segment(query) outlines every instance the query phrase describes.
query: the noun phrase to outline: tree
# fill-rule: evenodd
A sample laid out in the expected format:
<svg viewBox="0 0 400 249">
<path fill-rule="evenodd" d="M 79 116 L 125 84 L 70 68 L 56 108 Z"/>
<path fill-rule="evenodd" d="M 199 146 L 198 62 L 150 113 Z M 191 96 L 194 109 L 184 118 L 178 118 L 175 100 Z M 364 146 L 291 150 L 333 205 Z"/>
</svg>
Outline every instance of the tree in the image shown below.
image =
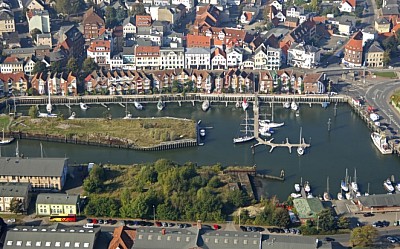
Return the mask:
<svg viewBox="0 0 400 249">
<path fill-rule="evenodd" d="M 33 66 L 32 74 L 42 73 L 43 71 L 43 73 L 47 72 L 47 69 L 46 64 L 41 61 L 37 61 L 39 62 L 36 62 L 34 68 Z"/>
<path fill-rule="evenodd" d="M 97 63 L 95 62 L 93 58 L 86 58 L 83 63 L 82 68 L 83 71 L 85 75 L 92 73 L 94 71 L 99 69 L 99 67 Z"/>
<path fill-rule="evenodd" d="M 110 28 L 114 28 L 117 24 L 117 18 L 116 20 L 117 13 L 116 9 L 111 6 L 107 6 L 105 10 L 105 15 L 106 27 Z"/>
<path fill-rule="evenodd" d="M 237 208 L 238 207 L 242 207 L 247 205 L 249 201 L 247 194 L 243 191 L 239 189 L 235 189 L 237 190 L 230 191 L 227 198 L 227 202 Z"/>
<path fill-rule="evenodd" d="M 72 73 L 77 74 L 79 71 L 79 67 L 77 61 L 77 59 L 73 58 L 73 57 L 68 60 L 67 65 L 66 67 L 69 72 L 74 72 Z"/>
<path fill-rule="evenodd" d="M 318 12 L 319 8 L 319 1 L 317 0 L 311 0 L 310 5 L 311 10 L 315 12 Z"/>
<path fill-rule="evenodd" d="M 391 36 L 386 38 L 385 38 L 382 43 L 383 46 L 386 51 L 389 51 L 390 54 L 392 54 L 396 52 L 397 50 L 398 41 L 396 37 L 395 36 Z"/>
<path fill-rule="evenodd" d="M 36 88 L 31 87 L 31 88 L 28 89 L 28 95 L 31 96 L 38 96 L 39 94 L 39 93 Z"/>
<path fill-rule="evenodd" d="M 131 10 L 129 14 L 133 16 L 136 15 L 141 15 L 146 14 L 146 13 L 143 3 L 137 3 L 133 5 Z"/>
<path fill-rule="evenodd" d="M 290 218 L 287 210 L 283 208 L 276 208 L 273 213 L 272 217 L 272 221 L 273 225 L 280 227 L 286 227 L 288 226 L 290 222 Z"/>
<path fill-rule="evenodd" d="M 338 228 L 343 229 L 348 229 L 350 226 L 350 221 L 349 217 L 347 217 L 341 216 L 338 221 L 337 224 Z"/>
<path fill-rule="evenodd" d="M 366 226 L 360 227 L 358 227 L 353 230 L 352 231 L 350 237 L 350 242 L 353 246 L 362 247 L 367 247 L 371 246 L 377 237 L 378 236 L 378 232 L 376 228 L 375 228 L 370 225 Z"/>
<path fill-rule="evenodd" d="M 377 7 L 377 9 L 381 9 L 383 4 L 383 0 L 375 0 Z"/>
<path fill-rule="evenodd" d="M 35 106 L 31 106 L 29 109 L 28 113 L 31 118 L 36 118 L 38 113 L 38 107 L 34 105 Z"/>
<path fill-rule="evenodd" d="M 390 65 L 389 64 L 391 61 L 390 51 L 386 50 L 385 50 L 383 58 L 383 62 L 384 66 Z"/>
<path fill-rule="evenodd" d="M 30 34 L 31 34 L 33 40 L 37 40 L 37 36 L 38 34 L 42 34 L 42 32 L 37 28 L 36 28 L 32 30 Z"/>
<path fill-rule="evenodd" d="M 128 17 L 128 15 L 127 11 L 123 8 L 118 8 L 116 11 L 116 18 L 117 24 L 123 23 L 122 22 L 123 20 Z"/>
<path fill-rule="evenodd" d="M 22 201 L 15 198 L 12 198 L 11 202 L 10 203 L 9 211 L 15 213 L 15 214 L 20 213 L 24 212 L 23 211 L 23 205 Z"/>
<path fill-rule="evenodd" d="M 319 229 L 326 232 L 328 231 L 332 231 L 337 229 L 337 223 L 335 219 L 334 218 L 333 213 L 331 209 L 324 209 L 318 214 L 318 218 L 319 217 L 317 221 Z"/>
<path fill-rule="evenodd" d="M 56 0 L 55 3 L 55 10 L 59 13 L 70 15 L 72 14 L 76 14 L 83 10 L 85 5 L 83 1 L 84 0 Z"/>
<path fill-rule="evenodd" d="M 269 22 L 270 20 L 270 9 L 271 7 L 267 5 L 267 7 L 266 5 L 263 11 L 263 17 L 264 21 Z"/>
<path fill-rule="evenodd" d="M 104 188 L 105 173 L 103 168 L 102 167 L 98 165 L 94 165 L 90 172 L 88 177 L 84 180 L 83 184 L 83 188 L 86 192 L 91 193 L 97 193 L 101 192 Z"/>
<path fill-rule="evenodd" d="M 53 61 L 55 62 L 51 62 L 50 66 L 52 74 L 53 73 L 61 73 L 62 71 L 62 65 L 60 61 Z"/>
</svg>

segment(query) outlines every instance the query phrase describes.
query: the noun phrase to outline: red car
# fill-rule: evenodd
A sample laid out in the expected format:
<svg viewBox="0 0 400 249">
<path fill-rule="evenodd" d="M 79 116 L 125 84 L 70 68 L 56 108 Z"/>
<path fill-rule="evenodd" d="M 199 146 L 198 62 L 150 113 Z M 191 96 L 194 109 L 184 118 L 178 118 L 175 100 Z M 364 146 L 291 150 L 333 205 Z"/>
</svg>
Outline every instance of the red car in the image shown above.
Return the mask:
<svg viewBox="0 0 400 249">
<path fill-rule="evenodd" d="M 213 227 L 214 230 L 219 230 L 220 228 L 220 226 L 216 224 L 214 224 Z"/>
<path fill-rule="evenodd" d="M 92 223 L 95 224 L 99 223 L 98 222 L 98 220 L 96 219 L 92 219 Z"/>
<path fill-rule="evenodd" d="M 161 225 L 161 222 L 157 222 L 159 221 L 155 222 L 155 224 L 157 227 L 161 227 L 162 223 Z"/>
</svg>

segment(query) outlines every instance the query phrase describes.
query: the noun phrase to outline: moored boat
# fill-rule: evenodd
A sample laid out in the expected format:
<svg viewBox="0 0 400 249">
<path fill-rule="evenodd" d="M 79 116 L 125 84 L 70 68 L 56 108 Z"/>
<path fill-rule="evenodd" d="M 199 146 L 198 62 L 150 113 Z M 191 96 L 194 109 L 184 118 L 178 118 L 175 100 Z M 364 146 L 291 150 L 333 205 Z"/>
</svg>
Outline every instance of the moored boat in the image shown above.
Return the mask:
<svg viewBox="0 0 400 249">
<path fill-rule="evenodd" d="M 271 122 L 268 120 L 260 120 L 259 123 L 260 126 L 264 126 L 265 128 L 265 126 L 271 128 L 276 128 L 284 126 L 284 122 L 279 123 Z"/>
<path fill-rule="evenodd" d="M 80 108 L 83 110 L 87 110 L 88 108 L 87 104 L 82 102 L 80 102 Z"/>
<path fill-rule="evenodd" d="M 375 113 L 371 113 L 370 115 L 370 119 L 374 122 L 379 120 L 380 118 L 380 116 L 379 115 Z"/>
<path fill-rule="evenodd" d="M 206 129 L 205 128 L 201 128 L 200 130 L 199 128 L 199 133 L 201 137 L 205 137 L 206 135 Z"/>
<path fill-rule="evenodd" d="M 160 99 L 157 103 L 157 108 L 160 112 L 161 111 L 163 110 L 165 106 L 164 102 Z"/>
<path fill-rule="evenodd" d="M 296 102 L 294 100 L 291 104 L 291 109 L 295 111 L 297 111 L 299 107 L 298 106 Z"/>
<path fill-rule="evenodd" d="M 339 200 L 343 200 L 343 196 L 341 192 L 340 191 L 337 195 L 337 199 Z"/>
<path fill-rule="evenodd" d="M 386 190 L 390 193 L 392 193 L 394 190 L 394 188 L 391 181 L 389 180 L 391 179 L 388 179 L 384 181 L 383 185 Z"/>
<path fill-rule="evenodd" d="M 124 119 L 132 119 L 132 114 L 128 112 L 127 112 L 125 117 L 122 118 Z"/>
<path fill-rule="evenodd" d="M 331 198 L 328 192 L 324 192 L 323 197 L 324 201 L 328 201 L 332 199 Z"/>
<path fill-rule="evenodd" d="M 0 141 L 0 145 L 5 145 L 10 143 L 14 141 L 14 137 L 5 138 L 5 136 L 4 127 L 2 130 L 2 139 Z"/>
<path fill-rule="evenodd" d="M 298 155 L 304 155 L 304 151 L 305 153 L 303 146 L 302 148 L 301 146 L 297 148 L 297 151 Z"/>
<path fill-rule="evenodd" d="M 289 101 L 287 101 L 283 103 L 283 108 L 288 109 L 292 106 L 291 105 Z"/>
<path fill-rule="evenodd" d="M 72 112 L 70 117 L 67 119 L 71 119 L 69 120 L 74 119 L 75 119 L 76 115 L 76 113 L 74 112 Z"/>
<path fill-rule="evenodd" d="M 209 108 L 210 107 L 210 103 L 209 100 L 205 100 L 204 102 L 203 100 L 202 106 L 202 110 L 206 112 Z"/>
<path fill-rule="evenodd" d="M 300 192 L 301 191 L 301 187 L 300 184 L 294 184 L 294 188 L 296 192 Z"/>
<path fill-rule="evenodd" d="M 311 192 L 311 187 L 308 181 L 306 181 L 304 185 L 304 190 L 307 192 Z"/>
<path fill-rule="evenodd" d="M 296 117 L 299 117 L 300 115 L 300 113 L 298 109 L 295 114 Z"/>
<path fill-rule="evenodd" d="M 351 200 L 352 198 L 352 196 L 350 192 L 346 192 L 348 193 L 345 193 L 346 199 Z"/>
<path fill-rule="evenodd" d="M 244 123 L 245 129 L 245 133 L 242 135 L 236 138 L 233 138 L 233 143 L 241 143 L 250 141 L 254 139 L 255 138 L 253 134 L 252 133 L 249 128 L 247 112 L 246 111 L 245 125 Z"/>
<path fill-rule="evenodd" d="M 249 104 L 246 99 L 245 97 L 242 102 L 242 107 L 245 112 L 249 106 Z"/>
<path fill-rule="evenodd" d="M 143 105 L 136 101 L 134 101 L 134 105 L 137 110 L 142 110 L 143 109 Z"/>
<path fill-rule="evenodd" d="M 397 183 L 395 186 L 396 191 L 399 192 L 400 192 L 400 183 Z"/>
<path fill-rule="evenodd" d="M 392 154 L 393 152 L 392 148 L 390 148 L 385 135 L 377 132 L 373 132 L 372 134 L 371 132 L 371 138 L 374 144 L 382 154 Z"/>
<path fill-rule="evenodd" d="M 294 198 L 300 198 L 302 195 L 299 193 L 291 193 L 291 197 Z"/>
<path fill-rule="evenodd" d="M 344 180 L 342 180 L 341 183 L 341 189 L 346 192 L 349 190 L 348 187 L 348 186 Z"/>
<path fill-rule="evenodd" d="M 307 198 L 312 199 L 310 198 L 314 198 L 315 197 L 311 194 L 313 193 L 308 193 L 307 196 Z"/>
<path fill-rule="evenodd" d="M 57 118 L 58 116 L 57 114 L 45 113 L 43 113 L 39 112 L 38 115 L 39 118 Z"/>
</svg>

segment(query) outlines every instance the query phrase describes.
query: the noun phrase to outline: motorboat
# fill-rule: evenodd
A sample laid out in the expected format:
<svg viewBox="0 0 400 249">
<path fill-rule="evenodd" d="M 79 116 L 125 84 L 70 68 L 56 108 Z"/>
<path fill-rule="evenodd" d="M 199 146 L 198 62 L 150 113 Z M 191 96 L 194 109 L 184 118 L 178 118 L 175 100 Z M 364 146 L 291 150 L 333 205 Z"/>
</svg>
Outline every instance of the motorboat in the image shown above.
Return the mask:
<svg viewBox="0 0 400 249">
<path fill-rule="evenodd" d="M 124 119 L 132 119 L 132 114 L 128 112 L 127 112 L 125 117 L 122 118 Z"/>
<path fill-rule="evenodd" d="M 400 183 L 397 183 L 395 186 L 396 191 L 399 192 L 400 192 Z"/>
<path fill-rule="evenodd" d="M 260 128 L 259 130 L 259 134 L 260 136 L 271 137 L 272 135 L 272 134 L 268 129 L 264 129 Z"/>
<path fill-rule="evenodd" d="M 346 199 L 351 200 L 352 198 L 352 196 L 350 192 L 346 192 L 348 193 L 345 193 Z"/>
<path fill-rule="evenodd" d="M 314 198 L 315 197 L 311 194 L 313 193 L 308 193 L 307 196 L 308 199 Z"/>
<path fill-rule="evenodd" d="M 346 192 L 348 192 L 349 189 L 348 186 L 344 180 L 342 180 L 341 183 L 341 189 Z"/>
<path fill-rule="evenodd" d="M 391 181 L 389 180 L 391 179 L 387 179 L 383 184 L 385 189 L 390 193 L 392 193 L 394 190 L 394 188 Z"/>
<path fill-rule="evenodd" d="M 294 100 L 291 104 L 291 109 L 295 111 L 297 111 L 299 107 L 298 106 L 296 102 Z"/>
<path fill-rule="evenodd" d="M 324 201 L 328 201 L 332 199 L 331 198 L 328 192 L 324 192 L 323 197 Z"/>
<path fill-rule="evenodd" d="M 299 193 L 291 193 L 290 197 L 291 196 L 293 198 L 300 198 L 302 195 Z"/>
<path fill-rule="evenodd" d="M 284 122 L 278 123 L 272 122 L 269 120 L 260 120 L 259 123 L 259 125 L 264 127 L 266 126 L 270 128 L 276 128 L 284 126 Z"/>
<path fill-rule="evenodd" d="M 38 115 L 39 118 L 57 118 L 58 116 L 57 114 L 45 113 L 43 113 L 39 112 Z"/>
<path fill-rule="evenodd" d="M 304 155 L 305 150 L 304 149 L 304 148 L 300 146 L 300 147 L 297 148 L 297 151 L 298 155 L 301 155 L 299 156 Z"/>
<path fill-rule="evenodd" d="M 242 107 L 245 112 L 249 106 L 249 104 L 246 99 L 245 97 L 242 102 Z"/>
<path fill-rule="evenodd" d="M 294 188 L 296 192 L 300 192 L 301 191 L 301 187 L 300 184 L 294 184 Z"/>
<path fill-rule="evenodd" d="M 375 124 L 375 125 L 379 127 L 381 126 L 381 123 L 378 121 L 377 121 L 373 123 Z"/>
<path fill-rule="evenodd" d="M 83 110 L 87 110 L 88 108 L 87 104 L 82 102 L 80 102 L 80 108 Z"/>
<path fill-rule="evenodd" d="M 206 129 L 205 128 L 201 128 L 199 131 L 199 133 L 201 137 L 205 137 L 206 135 Z"/>
<path fill-rule="evenodd" d="M 337 195 L 337 199 L 339 200 L 343 200 L 343 196 L 341 192 L 340 191 Z"/>
<path fill-rule="evenodd" d="M 75 119 L 76 115 L 76 113 L 74 112 L 72 112 L 70 117 L 68 119 L 70 120 Z"/>
<path fill-rule="evenodd" d="M 142 110 L 143 109 L 143 105 L 136 101 L 134 101 L 134 105 L 137 110 Z"/>
<path fill-rule="evenodd" d="M 291 105 L 289 101 L 287 101 L 283 103 L 283 108 L 288 109 L 292 106 Z"/>
<path fill-rule="evenodd" d="M 2 138 L 0 142 L 0 145 L 4 145 L 9 144 L 14 141 L 14 137 L 5 138 L 5 132 L 3 127 L 2 132 Z"/>
<path fill-rule="evenodd" d="M 164 102 L 160 99 L 157 104 L 157 108 L 160 112 L 161 111 L 163 110 L 165 106 Z"/>
<path fill-rule="evenodd" d="M 236 108 L 240 108 L 240 104 L 239 100 L 238 100 L 235 105 Z"/>
<path fill-rule="evenodd" d="M 356 193 L 356 197 L 360 197 L 361 195 L 361 194 L 358 190 Z"/>
<path fill-rule="evenodd" d="M 380 118 L 380 116 L 379 115 L 375 113 L 371 113 L 370 115 L 370 119 L 374 122 L 379 120 Z"/>
<path fill-rule="evenodd" d="M 364 196 L 369 196 L 369 193 L 365 192 L 367 193 L 364 193 Z"/>
<path fill-rule="evenodd" d="M 392 154 L 393 152 L 392 148 L 390 148 L 385 135 L 377 132 L 373 132 L 372 134 L 371 132 L 371 138 L 374 144 L 382 154 Z"/>
<path fill-rule="evenodd" d="M 304 185 L 304 190 L 307 192 L 311 192 L 311 188 L 309 183 L 307 180 Z"/>
<path fill-rule="evenodd" d="M 300 115 L 300 113 L 298 109 L 295 114 L 296 117 L 299 117 Z"/>
<path fill-rule="evenodd" d="M 209 100 L 205 100 L 204 102 L 203 100 L 202 106 L 202 110 L 205 112 L 209 109 L 210 105 L 210 104 Z"/>
</svg>

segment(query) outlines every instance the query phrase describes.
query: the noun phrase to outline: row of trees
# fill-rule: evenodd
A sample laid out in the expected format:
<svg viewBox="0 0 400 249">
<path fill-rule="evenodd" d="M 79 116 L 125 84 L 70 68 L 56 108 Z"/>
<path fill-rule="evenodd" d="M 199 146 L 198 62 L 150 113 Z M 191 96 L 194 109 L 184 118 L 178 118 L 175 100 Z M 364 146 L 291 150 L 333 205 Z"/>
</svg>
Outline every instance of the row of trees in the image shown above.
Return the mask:
<svg viewBox="0 0 400 249">
<path fill-rule="evenodd" d="M 236 209 L 250 204 L 250 200 L 247 194 L 241 190 L 230 191 L 226 184 L 221 181 L 217 174 L 218 170 L 218 166 L 200 173 L 194 164 L 190 163 L 180 166 L 168 160 L 162 159 L 153 164 L 143 165 L 137 173 L 130 175 L 130 181 L 124 187 L 118 186 L 118 188 L 122 189 L 118 197 L 114 197 L 105 193 L 115 191 L 115 186 L 106 179 L 108 175 L 113 175 L 108 170 L 98 166 L 93 167 L 88 177 L 84 182 L 83 188 L 89 195 L 89 202 L 85 209 L 86 214 L 100 216 L 108 216 L 128 218 L 145 218 L 152 219 L 154 210 L 158 219 L 183 220 L 224 221 L 231 212 Z"/>
</svg>

